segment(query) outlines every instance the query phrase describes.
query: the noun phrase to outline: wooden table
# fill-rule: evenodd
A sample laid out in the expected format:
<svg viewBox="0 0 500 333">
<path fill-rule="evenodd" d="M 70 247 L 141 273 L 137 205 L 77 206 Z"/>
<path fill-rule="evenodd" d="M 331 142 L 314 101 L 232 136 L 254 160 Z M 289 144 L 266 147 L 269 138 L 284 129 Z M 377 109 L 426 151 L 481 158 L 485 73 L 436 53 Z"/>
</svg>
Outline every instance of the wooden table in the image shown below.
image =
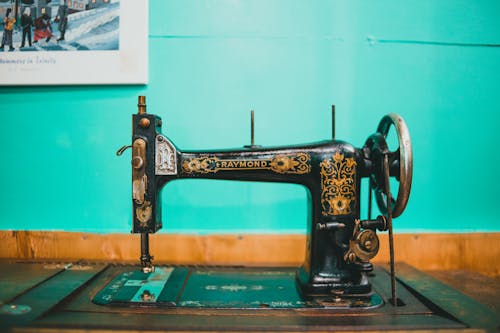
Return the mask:
<svg viewBox="0 0 500 333">
<path fill-rule="evenodd" d="M 425 273 L 417 270 L 406 264 L 398 264 L 398 293 L 407 305 L 400 307 L 395 307 L 387 303 L 390 288 L 388 274 L 384 267 L 377 267 L 372 277 L 374 288 L 385 304 L 372 309 L 344 309 L 328 303 L 311 306 L 276 306 L 212 307 L 190 302 L 174 302 L 168 306 L 155 304 L 131 304 L 127 306 L 98 305 L 91 302 L 96 294 L 123 272 L 137 270 L 135 266 L 106 263 L 77 263 L 13 261 L 5 260 L 0 263 L 0 300 L 3 304 L 0 311 L 0 331 L 28 332 L 71 331 L 77 332 L 90 331 L 208 331 L 356 331 L 419 330 L 426 331 L 446 329 L 472 331 L 497 331 L 500 324 L 499 279 L 490 278 L 476 273 L 464 271 L 436 271 Z M 218 274 L 226 273 L 227 268 L 215 267 L 189 267 L 191 271 L 209 270 Z M 181 287 L 177 299 L 189 288 L 189 284 Z M 231 297 L 235 297 L 237 289 L 233 288 Z M 244 276 L 246 268 L 239 268 Z M 261 270 L 269 272 L 269 267 Z M 211 286 L 207 290 L 218 289 Z"/>
</svg>

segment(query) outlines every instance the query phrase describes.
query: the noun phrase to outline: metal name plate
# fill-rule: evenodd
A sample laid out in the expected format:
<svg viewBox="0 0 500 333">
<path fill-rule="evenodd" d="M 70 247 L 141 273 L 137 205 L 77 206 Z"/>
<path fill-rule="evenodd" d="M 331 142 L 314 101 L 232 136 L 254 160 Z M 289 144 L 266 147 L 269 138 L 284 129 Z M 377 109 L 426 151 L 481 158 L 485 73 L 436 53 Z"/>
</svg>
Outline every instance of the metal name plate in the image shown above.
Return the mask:
<svg viewBox="0 0 500 333">
<path fill-rule="evenodd" d="M 160 134 L 156 136 L 155 166 L 155 171 L 156 175 L 177 175 L 177 153 L 175 148 L 173 144 L 164 136 Z"/>
</svg>

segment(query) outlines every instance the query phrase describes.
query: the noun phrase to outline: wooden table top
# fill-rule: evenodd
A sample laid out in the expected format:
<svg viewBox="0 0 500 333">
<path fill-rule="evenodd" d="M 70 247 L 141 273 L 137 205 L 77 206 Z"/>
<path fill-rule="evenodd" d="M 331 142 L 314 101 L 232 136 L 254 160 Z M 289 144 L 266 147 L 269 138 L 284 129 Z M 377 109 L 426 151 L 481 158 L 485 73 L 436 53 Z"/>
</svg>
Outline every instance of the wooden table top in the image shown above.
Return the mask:
<svg viewBox="0 0 500 333">
<path fill-rule="evenodd" d="M 331 331 L 339 330 L 356 331 L 418 330 L 427 331 L 446 329 L 470 331 L 497 331 L 500 325 L 500 279 L 485 276 L 478 273 L 466 271 L 437 271 L 421 272 L 403 263 L 397 265 L 398 277 L 398 291 L 407 304 L 403 307 L 394 307 L 388 304 L 389 279 L 385 267 L 377 266 L 372 277 L 374 289 L 384 302 L 382 306 L 372 309 L 340 309 L 327 305 L 318 307 L 272 308 L 212 308 L 180 305 L 164 307 L 160 305 L 144 306 L 105 306 L 92 303 L 92 298 L 122 272 L 137 270 L 135 266 L 104 263 L 76 263 L 3 260 L 0 264 L 0 329 L 18 332 L 47 331 L 131 331 Z M 221 269 L 216 267 L 210 270 L 216 272 Z M 243 275 L 246 268 L 240 268 Z M 235 288 L 230 296 L 234 298 Z"/>
</svg>

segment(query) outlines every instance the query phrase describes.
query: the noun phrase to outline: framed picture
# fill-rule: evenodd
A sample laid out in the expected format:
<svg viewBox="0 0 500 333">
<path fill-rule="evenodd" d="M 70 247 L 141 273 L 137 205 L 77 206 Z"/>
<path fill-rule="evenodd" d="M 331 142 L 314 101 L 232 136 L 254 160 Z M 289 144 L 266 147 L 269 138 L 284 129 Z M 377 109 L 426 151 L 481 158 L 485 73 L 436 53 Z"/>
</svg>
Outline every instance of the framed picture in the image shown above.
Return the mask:
<svg viewBox="0 0 500 333">
<path fill-rule="evenodd" d="M 0 0 L 0 18 L 1 22 L 0 33 L 1 42 L 0 49 L 0 85 L 49 85 L 72 84 L 146 84 L 148 80 L 148 0 Z"/>
</svg>

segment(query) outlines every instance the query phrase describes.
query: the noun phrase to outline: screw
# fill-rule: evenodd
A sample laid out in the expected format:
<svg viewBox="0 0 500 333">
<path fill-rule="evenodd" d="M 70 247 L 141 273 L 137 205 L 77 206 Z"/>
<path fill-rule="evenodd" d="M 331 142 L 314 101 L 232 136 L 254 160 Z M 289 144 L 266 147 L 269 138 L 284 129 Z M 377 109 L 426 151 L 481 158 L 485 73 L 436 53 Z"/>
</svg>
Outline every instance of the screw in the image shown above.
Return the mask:
<svg viewBox="0 0 500 333">
<path fill-rule="evenodd" d="M 150 290 L 144 290 L 144 291 L 141 296 L 141 298 L 142 300 L 147 302 L 154 301 L 155 297 L 156 296 L 149 291 Z"/>
<path fill-rule="evenodd" d="M 140 126 L 144 128 L 148 128 L 150 125 L 150 120 L 147 118 L 142 118 L 139 123 Z"/>
<path fill-rule="evenodd" d="M 135 170 L 140 169 L 143 165 L 143 159 L 141 157 L 137 156 L 132 159 L 132 165 Z"/>
</svg>

